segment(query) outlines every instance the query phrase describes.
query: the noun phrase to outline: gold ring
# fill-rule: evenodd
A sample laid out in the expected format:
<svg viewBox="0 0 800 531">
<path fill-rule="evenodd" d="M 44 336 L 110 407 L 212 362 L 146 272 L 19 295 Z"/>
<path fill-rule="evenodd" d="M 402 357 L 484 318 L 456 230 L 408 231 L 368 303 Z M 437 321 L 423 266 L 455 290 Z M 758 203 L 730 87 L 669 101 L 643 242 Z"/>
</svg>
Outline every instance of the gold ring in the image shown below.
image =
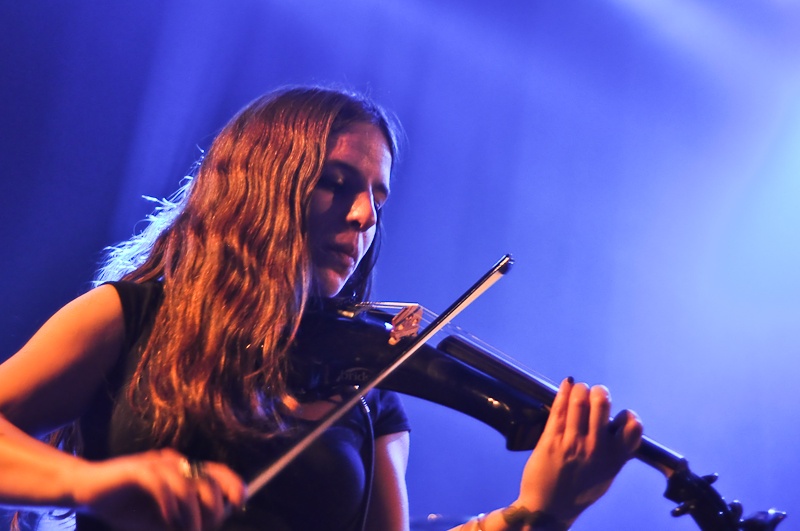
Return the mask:
<svg viewBox="0 0 800 531">
<path fill-rule="evenodd" d="M 204 462 L 199 461 L 189 461 L 190 469 L 190 473 L 192 478 L 197 479 L 206 478 L 207 476 Z"/>
</svg>

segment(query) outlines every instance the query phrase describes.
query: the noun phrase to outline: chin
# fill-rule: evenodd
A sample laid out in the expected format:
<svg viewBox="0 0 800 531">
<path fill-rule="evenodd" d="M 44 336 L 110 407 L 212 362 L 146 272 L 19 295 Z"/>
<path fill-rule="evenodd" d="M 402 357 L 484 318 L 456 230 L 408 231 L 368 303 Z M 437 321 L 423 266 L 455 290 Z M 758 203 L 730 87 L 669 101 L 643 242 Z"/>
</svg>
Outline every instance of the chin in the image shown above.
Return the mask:
<svg viewBox="0 0 800 531">
<path fill-rule="evenodd" d="M 330 299 L 336 297 L 342 290 L 343 286 L 335 288 L 329 289 L 319 289 L 319 293 L 321 297 Z"/>
<path fill-rule="evenodd" d="M 330 272 L 325 272 L 316 276 L 314 282 L 314 292 L 320 296 L 326 298 L 332 298 L 338 295 L 344 287 L 349 277 L 343 277 L 337 274 Z"/>
</svg>

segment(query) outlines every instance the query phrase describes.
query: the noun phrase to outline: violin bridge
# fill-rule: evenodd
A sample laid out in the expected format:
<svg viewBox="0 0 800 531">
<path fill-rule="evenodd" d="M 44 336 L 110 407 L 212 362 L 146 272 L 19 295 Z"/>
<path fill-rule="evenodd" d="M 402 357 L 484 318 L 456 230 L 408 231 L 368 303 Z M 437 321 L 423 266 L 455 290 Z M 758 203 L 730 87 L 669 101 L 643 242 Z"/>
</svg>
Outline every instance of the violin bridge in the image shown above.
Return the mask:
<svg viewBox="0 0 800 531">
<path fill-rule="evenodd" d="M 391 319 L 392 329 L 390 333 L 389 344 L 393 346 L 400 342 L 400 340 L 406 337 L 412 337 L 418 335 L 419 327 L 422 318 L 423 310 L 421 306 L 417 304 L 412 304 L 405 307 Z"/>
</svg>

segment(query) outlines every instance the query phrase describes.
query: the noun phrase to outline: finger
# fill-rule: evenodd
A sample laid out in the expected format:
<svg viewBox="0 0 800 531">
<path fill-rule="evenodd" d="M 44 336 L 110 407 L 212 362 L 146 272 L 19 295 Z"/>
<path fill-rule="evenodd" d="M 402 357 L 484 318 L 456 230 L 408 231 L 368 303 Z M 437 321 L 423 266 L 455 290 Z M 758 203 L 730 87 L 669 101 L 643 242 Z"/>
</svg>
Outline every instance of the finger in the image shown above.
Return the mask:
<svg viewBox="0 0 800 531">
<path fill-rule="evenodd" d="M 215 529 L 222 521 L 225 515 L 225 505 L 221 488 L 213 478 L 207 477 L 197 479 L 197 489 L 202 513 L 203 529 Z"/>
<path fill-rule="evenodd" d="M 563 435 L 567 414 L 569 398 L 574 380 L 570 377 L 563 380 L 551 406 L 549 416 L 543 432 L 542 437 L 560 439 Z"/>
<path fill-rule="evenodd" d="M 589 413 L 590 409 L 589 396 L 589 389 L 587 385 L 583 383 L 579 383 L 574 385 L 569 398 L 569 405 L 567 413 L 566 426 L 567 434 L 574 436 L 584 436 L 588 433 L 589 425 Z"/>
<path fill-rule="evenodd" d="M 243 508 L 246 502 L 246 486 L 242 479 L 234 472 L 226 466 L 218 463 L 206 462 L 205 465 L 208 476 L 214 479 L 214 480 L 221 490 L 224 501 L 229 507 L 227 508 L 239 510 Z"/>
<path fill-rule="evenodd" d="M 599 438 L 597 442 L 609 439 L 607 433 L 611 406 L 611 402 L 609 390 L 605 386 L 597 385 L 590 388 L 590 395 L 589 432 Z"/>
<path fill-rule="evenodd" d="M 630 410 L 624 410 L 617 415 L 621 420 L 621 429 L 618 430 L 616 436 L 618 442 L 623 451 L 628 458 L 632 457 L 640 445 L 643 432 L 643 427 L 640 419 L 636 413 Z"/>
<path fill-rule="evenodd" d="M 182 493 L 183 495 L 180 499 L 182 509 L 183 519 L 188 524 L 179 529 L 188 529 L 194 531 L 202 531 L 202 513 L 199 496 L 195 485 L 191 485 Z"/>
<path fill-rule="evenodd" d="M 197 489 L 195 483 L 196 479 L 193 477 L 191 464 L 187 458 L 175 452 L 164 452 L 165 461 L 164 474 L 169 488 L 173 494 L 177 504 L 177 511 L 170 522 L 174 529 L 182 531 L 201 531 L 202 517 Z"/>
<path fill-rule="evenodd" d="M 180 518 L 180 510 L 178 502 L 168 483 L 160 478 L 158 478 L 157 482 L 146 489 L 155 494 L 153 497 L 158 506 L 161 520 L 158 527 L 160 528 L 165 524 L 173 528 L 175 522 Z"/>
</svg>

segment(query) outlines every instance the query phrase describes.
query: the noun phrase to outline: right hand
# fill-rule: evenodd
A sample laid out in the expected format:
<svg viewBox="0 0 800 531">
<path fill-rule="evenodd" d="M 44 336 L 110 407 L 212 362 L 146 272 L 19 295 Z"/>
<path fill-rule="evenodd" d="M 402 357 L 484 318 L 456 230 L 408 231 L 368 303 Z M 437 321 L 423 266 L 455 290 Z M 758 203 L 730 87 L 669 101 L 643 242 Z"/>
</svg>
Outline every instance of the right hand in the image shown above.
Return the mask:
<svg viewBox="0 0 800 531">
<path fill-rule="evenodd" d="M 173 449 L 163 449 L 97 462 L 81 461 L 72 472 L 73 492 L 76 511 L 89 514 L 113 526 L 114 530 L 129 531 L 184 531 L 209 531 L 219 527 L 232 508 L 243 507 L 246 500 L 246 488 L 241 478 L 226 466 L 216 462 L 202 462 L 202 475 L 194 477 L 187 473 L 187 459 Z"/>
</svg>

